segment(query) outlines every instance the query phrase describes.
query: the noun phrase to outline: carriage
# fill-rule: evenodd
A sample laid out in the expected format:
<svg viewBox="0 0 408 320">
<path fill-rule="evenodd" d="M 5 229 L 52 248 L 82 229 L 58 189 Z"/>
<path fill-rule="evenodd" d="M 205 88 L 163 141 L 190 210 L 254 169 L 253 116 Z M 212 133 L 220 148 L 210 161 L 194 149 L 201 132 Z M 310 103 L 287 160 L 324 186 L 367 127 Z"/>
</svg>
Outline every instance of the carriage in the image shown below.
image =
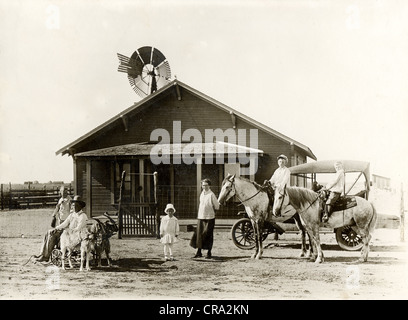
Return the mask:
<svg viewBox="0 0 408 320">
<path fill-rule="evenodd" d="M 106 211 L 102 216 L 92 218 L 87 221 L 87 228 L 91 227 L 92 224 L 97 223 L 100 225 L 99 230 L 95 236 L 95 246 L 100 247 L 105 240 L 109 242 L 109 238 L 113 236 L 118 230 L 117 224 Z M 62 267 L 62 254 L 59 241 L 55 248 L 51 251 L 50 262 L 57 267 Z M 79 264 L 81 260 L 81 254 L 79 248 L 75 248 L 72 252 L 70 256 L 71 262 L 74 262 L 75 264 Z M 97 260 L 97 254 L 95 250 L 92 251 L 94 258 L 96 264 Z M 68 256 L 66 256 L 64 262 L 68 265 Z M 107 255 L 108 262 L 109 264 L 109 258 Z M 101 254 L 99 253 L 99 259 Z"/>
<path fill-rule="evenodd" d="M 289 168 L 293 180 L 295 185 L 305 187 L 316 190 L 316 186 L 327 181 L 328 176 L 335 174 L 334 163 L 337 161 L 331 160 L 319 161 L 297 165 Z M 370 188 L 370 162 L 350 160 L 342 160 L 345 173 L 345 186 L 344 195 L 353 195 L 362 197 L 368 200 Z M 249 250 L 255 248 L 255 237 L 252 223 L 243 211 L 238 213 L 245 216 L 235 222 L 231 229 L 232 242 L 240 249 Z M 330 229 L 323 223 L 321 223 L 321 232 L 327 231 L 335 233 L 335 237 L 338 244 L 341 249 L 349 251 L 356 251 L 361 249 L 363 245 L 362 238 L 353 226 L 345 226 L 334 229 Z M 280 225 L 273 223 L 268 223 L 263 227 L 262 240 L 265 240 L 269 234 L 283 233 L 284 229 L 280 228 Z M 295 224 L 294 218 L 291 218 L 285 221 L 281 221 L 285 224 Z"/>
</svg>

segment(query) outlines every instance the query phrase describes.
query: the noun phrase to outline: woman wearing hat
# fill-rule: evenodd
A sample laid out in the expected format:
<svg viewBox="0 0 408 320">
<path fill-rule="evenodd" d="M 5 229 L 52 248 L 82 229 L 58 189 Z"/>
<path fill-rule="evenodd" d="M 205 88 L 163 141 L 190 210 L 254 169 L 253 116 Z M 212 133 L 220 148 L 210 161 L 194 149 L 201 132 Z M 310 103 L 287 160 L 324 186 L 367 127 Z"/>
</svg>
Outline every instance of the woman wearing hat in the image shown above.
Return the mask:
<svg viewBox="0 0 408 320">
<path fill-rule="evenodd" d="M 82 201 L 80 196 L 76 195 L 72 201 L 71 199 L 71 204 L 72 212 L 63 223 L 59 225 L 54 229 L 48 230 L 44 237 L 43 242 L 41 248 L 41 252 L 39 256 L 36 256 L 36 261 L 40 262 L 44 262 L 49 261 L 50 256 L 52 251 L 59 241 L 61 235 L 64 229 L 68 227 L 69 229 L 77 231 L 82 229 L 82 228 L 86 227 L 87 215 L 81 210 L 85 207 L 86 203 Z"/>
<path fill-rule="evenodd" d="M 167 261 L 174 261 L 173 252 L 173 244 L 179 240 L 177 238 L 179 234 L 179 226 L 178 219 L 173 215 L 176 211 L 172 203 L 167 205 L 164 211 L 167 215 L 162 218 L 160 226 L 160 237 L 161 237 L 160 241 L 164 246 L 164 259 Z"/>
<path fill-rule="evenodd" d="M 85 206 L 86 205 L 84 201 L 82 201 L 80 196 L 76 195 L 72 201 L 71 199 L 71 204 L 72 212 L 64 222 L 56 227 L 55 229 L 58 230 L 62 230 L 68 227 L 70 229 L 74 231 L 78 231 L 85 227 L 86 226 L 87 216 L 82 210 Z"/>
</svg>

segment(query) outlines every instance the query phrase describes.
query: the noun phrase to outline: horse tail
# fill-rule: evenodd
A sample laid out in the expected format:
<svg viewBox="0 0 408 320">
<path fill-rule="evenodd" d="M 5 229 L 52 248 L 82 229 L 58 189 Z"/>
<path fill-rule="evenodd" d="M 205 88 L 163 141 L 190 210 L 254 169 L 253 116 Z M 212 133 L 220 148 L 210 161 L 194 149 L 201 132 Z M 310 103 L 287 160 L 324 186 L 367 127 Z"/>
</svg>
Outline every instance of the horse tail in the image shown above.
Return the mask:
<svg viewBox="0 0 408 320">
<path fill-rule="evenodd" d="M 371 234 L 374 230 L 377 222 L 377 216 L 378 218 L 377 212 L 375 208 L 373 203 L 371 201 L 370 203 L 373 210 L 373 214 L 370 221 L 368 225 L 368 229 Z"/>
</svg>

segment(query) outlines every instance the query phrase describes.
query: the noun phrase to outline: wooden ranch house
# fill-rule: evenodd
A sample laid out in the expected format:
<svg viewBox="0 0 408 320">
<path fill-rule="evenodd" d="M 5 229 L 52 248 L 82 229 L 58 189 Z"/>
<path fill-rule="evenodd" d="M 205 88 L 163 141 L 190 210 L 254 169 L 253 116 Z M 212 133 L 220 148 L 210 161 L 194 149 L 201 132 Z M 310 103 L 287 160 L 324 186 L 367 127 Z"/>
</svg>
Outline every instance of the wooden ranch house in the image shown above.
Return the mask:
<svg viewBox="0 0 408 320">
<path fill-rule="evenodd" d="M 71 156 L 73 160 L 75 193 L 81 195 L 87 203 L 86 212 L 89 217 L 101 215 L 104 211 L 117 212 L 119 204 L 123 213 L 121 220 L 123 235 L 150 234 L 154 235 L 157 227 L 156 211 L 161 215 L 167 203 L 174 203 L 178 219 L 196 219 L 198 200 L 201 189 L 201 179 L 211 178 L 213 190 L 217 196 L 222 182 L 227 173 L 241 174 L 260 183 L 269 178 L 277 167 L 276 157 L 280 154 L 288 155 L 290 166 L 307 162 L 307 157 L 316 160 L 315 156 L 308 147 L 262 124 L 200 92 L 176 79 L 76 140 L 56 152 L 58 154 Z M 232 202 L 228 207 L 222 207 L 216 218 L 235 218 L 240 208 Z M 305 182 L 292 181 L 299 185 Z"/>
</svg>

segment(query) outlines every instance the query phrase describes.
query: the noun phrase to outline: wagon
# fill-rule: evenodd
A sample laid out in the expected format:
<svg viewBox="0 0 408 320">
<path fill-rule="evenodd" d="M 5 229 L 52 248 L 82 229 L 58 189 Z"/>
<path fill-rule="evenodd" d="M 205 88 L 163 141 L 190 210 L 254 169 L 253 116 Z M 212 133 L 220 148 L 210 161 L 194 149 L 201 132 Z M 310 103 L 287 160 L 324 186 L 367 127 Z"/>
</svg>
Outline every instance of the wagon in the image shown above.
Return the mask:
<svg viewBox="0 0 408 320">
<path fill-rule="evenodd" d="M 313 189 L 316 185 L 327 183 L 335 172 L 334 165 L 337 160 L 327 160 L 325 161 L 319 161 L 297 165 L 289 168 L 292 176 L 292 184 L 298 186 Z M 370 163 L 365 161 L 345 160 L 339 160 L 343 163 L 345 174 L 345 186 L 344 195 L 353 195 L 362 197 L 368 200 L 370 188 Z M 253 249 L 255 246 L 255 238 L 251 220 L 247 217 L 243 217 L 235 222 L 231 229 L 232 242 L 240 249 Z M 356 251 L 361 249 L 363 245 L 362 241 L 362 237 L 358 234 L 353 226 L 345 226 L 331 230 L 335 233 L 336 241 L 341 249 L 349 251 Z M 277 230 L 276 225 L 267 224 L 262 233 L 262 240 L 265 240 L 269 234 L 278 232 L 281 233 L 282 229 Z M 321 229 L 327 230 L 327 226 L 321 222 Z M 283 223 L 294 223 L 294 219 L 289 219 Z"/>
</svg>

